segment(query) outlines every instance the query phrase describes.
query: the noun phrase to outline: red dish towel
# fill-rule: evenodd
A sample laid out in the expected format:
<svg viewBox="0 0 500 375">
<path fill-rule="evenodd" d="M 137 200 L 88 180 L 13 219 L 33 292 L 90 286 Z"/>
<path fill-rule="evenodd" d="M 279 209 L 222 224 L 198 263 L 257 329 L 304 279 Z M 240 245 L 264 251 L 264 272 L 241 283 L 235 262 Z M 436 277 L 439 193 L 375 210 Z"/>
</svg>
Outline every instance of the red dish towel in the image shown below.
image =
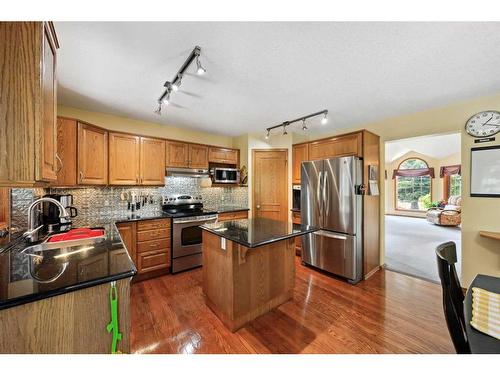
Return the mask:
<svg viewBox="0 0 500 375">
<path fill-rule="evenodd" d="M 104 235 L 104 230 L 100 229 L 82 228 L 72 229 L 70 231 L 52 236 L 47 242 L 57 242 L 82 239 L 97 237 Z"/>
</svg>

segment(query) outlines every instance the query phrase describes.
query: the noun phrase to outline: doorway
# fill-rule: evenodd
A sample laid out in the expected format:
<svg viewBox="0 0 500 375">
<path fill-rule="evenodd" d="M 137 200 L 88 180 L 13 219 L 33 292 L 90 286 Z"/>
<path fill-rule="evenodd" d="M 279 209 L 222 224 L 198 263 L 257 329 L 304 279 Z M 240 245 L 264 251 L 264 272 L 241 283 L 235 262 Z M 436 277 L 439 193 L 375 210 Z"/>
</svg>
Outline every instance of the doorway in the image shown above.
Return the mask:
<svg viewBox="0 0 500 375">
<path fill-rule="evenodd" d="M 457 246 L 457 270 L 460 275 L 461 256 L 461 142 L 459 133 L 452 133 L 409 138 L 385 143 L 385 236 L 386 240 L 385 253 L 385 262 L 386 268 L 439 283 L 435 252 L 435 248 L 440 244 L 449 241 L 455 242 Z"/>
<path fill-rule="evenodd" d="M 253 180 L 252 186 L 253 202 L 252 212 L 254 217 L 259 217 L 272 219 L 282 221 L 288 221 L 288 149 L 267 149 L 265 150 L 252 150 Z"/>
</svg>

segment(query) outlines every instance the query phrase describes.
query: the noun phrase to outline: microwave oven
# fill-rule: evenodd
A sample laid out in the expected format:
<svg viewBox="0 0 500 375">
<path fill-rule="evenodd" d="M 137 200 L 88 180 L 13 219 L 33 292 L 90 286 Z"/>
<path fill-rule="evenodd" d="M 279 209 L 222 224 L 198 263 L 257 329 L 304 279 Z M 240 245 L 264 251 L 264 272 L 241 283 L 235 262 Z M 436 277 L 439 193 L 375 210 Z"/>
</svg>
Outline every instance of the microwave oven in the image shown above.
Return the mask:
<svg viewBox="0 0 500 375">
<path fill-rule="evenodd" d="M 236 184 L 240 182 L 240 173 L 238 169 L 234 168 L 224 168 L 216 167 L 211 169 L 212 178 L 214 183 L 219 183 Z"/>
</svg>

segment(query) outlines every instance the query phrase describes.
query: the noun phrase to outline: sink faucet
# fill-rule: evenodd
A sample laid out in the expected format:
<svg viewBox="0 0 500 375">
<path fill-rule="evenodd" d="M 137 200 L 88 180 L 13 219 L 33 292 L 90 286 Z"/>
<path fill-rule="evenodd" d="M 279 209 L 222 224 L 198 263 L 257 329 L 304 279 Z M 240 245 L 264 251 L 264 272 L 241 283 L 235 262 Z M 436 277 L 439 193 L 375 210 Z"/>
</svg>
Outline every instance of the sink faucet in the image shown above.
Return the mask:
<svg viewBox="0 0 500 375">
<path fill-rule="evenodd" d="M 36 216 L 34 213 L 35 209 L 40 203 L 47 202 L 55 204 L 59 209 L 59 217 L 62 218 L 68 219 L 69 215 L 63 205 L 58 201 L 52 198 L 45 197 L 36 200 L 29 206 L 28 211 L 28 223 L 29 227 L 27 231 L 24 233 L 24 237 L 28 238 L 32 242 L 36 242 L 38 239 L 38 232 L 43 226 L 43 224 L 35 228 L 37 224 Z"/>
</svg>

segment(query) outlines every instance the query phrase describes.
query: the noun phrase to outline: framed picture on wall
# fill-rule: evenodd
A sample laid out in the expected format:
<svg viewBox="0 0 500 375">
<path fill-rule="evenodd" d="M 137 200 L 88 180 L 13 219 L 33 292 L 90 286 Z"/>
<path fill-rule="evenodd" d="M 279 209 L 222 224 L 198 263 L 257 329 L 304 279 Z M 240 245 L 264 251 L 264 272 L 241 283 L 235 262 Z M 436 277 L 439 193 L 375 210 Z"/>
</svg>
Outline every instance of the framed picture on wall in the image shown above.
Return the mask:
<svg viewBox="0 0 500 375">
<path fill-rule="evenodd" d="M 500 197 L 500 146 L 489 146 L 491 147 L 473 148 L 471 150 L 471 164 L 470 197 Z"/>
</svg>

